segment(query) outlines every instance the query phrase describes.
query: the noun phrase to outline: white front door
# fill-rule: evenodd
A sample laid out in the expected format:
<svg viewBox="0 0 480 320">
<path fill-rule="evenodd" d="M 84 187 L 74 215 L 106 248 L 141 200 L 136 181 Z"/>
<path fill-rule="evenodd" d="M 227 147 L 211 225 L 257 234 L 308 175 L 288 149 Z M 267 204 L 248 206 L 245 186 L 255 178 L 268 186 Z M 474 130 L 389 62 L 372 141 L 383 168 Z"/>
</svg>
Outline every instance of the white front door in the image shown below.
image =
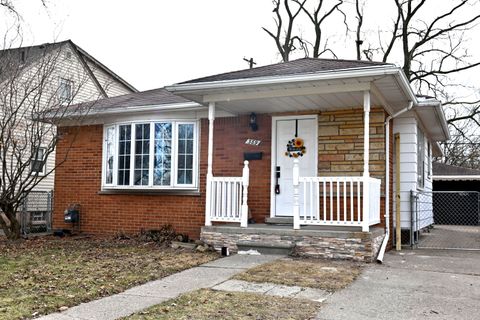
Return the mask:
<svg viewBox="0 0 480 320">
<path fill-rule="evenodd" d="M 272 216 L 293 216 L 293 162 L 294 158 L 286 155 L 288 142 L 295 138 L 295 134 L 304 141 L 305 151 L 303 155 L 298 157 L 301 177 L 310 177 L 317 176 L 317 161 L 318 137 L 317 133 L 318 125 L 317 117 L 314 115 L 310 116 L 273 117 L 273 144 L 275 151 L 272 157 L 272 167 L 273 171 L 272 178 Z M 300 198 L 303 202 L 303 191 L 300 187 Z M 302 204 L 299 210 L 303 210 L 303 204 Z"/>
</svg>

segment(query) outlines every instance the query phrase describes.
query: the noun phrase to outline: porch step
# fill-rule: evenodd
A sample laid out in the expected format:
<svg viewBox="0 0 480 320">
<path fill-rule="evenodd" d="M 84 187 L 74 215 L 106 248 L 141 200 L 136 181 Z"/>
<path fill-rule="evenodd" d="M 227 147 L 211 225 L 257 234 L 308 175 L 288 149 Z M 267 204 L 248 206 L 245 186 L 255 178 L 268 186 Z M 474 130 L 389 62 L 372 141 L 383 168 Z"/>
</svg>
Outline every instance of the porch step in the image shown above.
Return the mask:
<svg viewBox="0 0 480 320">
<path fill-rule="evenodd" d="M 272 242 L 250 241 L 238 241 L 236 244 L 239 251 L 255 250 L 262 254 L 269 255 L 287 255 L 291 254 L 295 244 L 291 243 L 276 243 Z"/>
<path fill-rule="evenodd" d="M 293 217 L 269 217 L 265 219 L 265 223 L 267 224 L 280 225 L 293 225 Z"/>
</svg>

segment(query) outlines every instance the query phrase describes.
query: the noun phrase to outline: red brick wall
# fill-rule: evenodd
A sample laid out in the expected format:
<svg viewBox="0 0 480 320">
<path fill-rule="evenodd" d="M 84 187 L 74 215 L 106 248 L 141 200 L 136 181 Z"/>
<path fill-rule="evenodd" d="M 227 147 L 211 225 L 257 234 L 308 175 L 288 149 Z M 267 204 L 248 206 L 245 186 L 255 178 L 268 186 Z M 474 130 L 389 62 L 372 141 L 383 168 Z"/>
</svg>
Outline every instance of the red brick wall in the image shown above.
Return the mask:
<svg viewBox="0 0 480 320">
<path fill-rule="evenodd" d="M 154 229 L 171 223 L 178 232 L 185 233 L 194 238 L 199 236 L 200 228 L 204 223 L 205 181 L 207 166 L 208 122 L 205 118 L 201 122 L 200 153 L 200 192 L 198 196 L 186 195 L 98 194 L 101 189 L 102 150 L 103 126 L 63 127 L 58 130 L 64 135 L 57 147 L 57 163 L 61 162 L 69 151 L 67 159 L 56 171 L 55 182 L 54 228 L 70 228 L 71 226 L 63 223 L 63 211 L 72 203 L 79 203 L 81 207 L 81 231 L 98 234 L 119 232 L 134 233 L 144 229 Z M 257 223 L 263 223 L 265 217 L 269 217 L 270 211 L 271 129 L 272 122 L 270 115 L 257 115 L 258 131 L 254 132 L 249 128 L 249 116 L 216 119 L 215 124 L 213 172 L 215 176 L 242 176 L 243 152 L 263 152 L 262 160 L 250 161 L 249 205 L 252 216 Z M 247 137 L 263 141 L 258 147 L 244 144 Z M 384 199 L 382 196 L 381 211 L 382 226 L 384 223 Z M 378 176 L 383 178 L 381 174 L 379 169 Z M 393 171 L 391 165 L 391 177 Z"/>
<path fill-rule="evenodd" d="M 257 223 L 263 223 L 265 218 L 270 215 L 271 141 L 271 127 L 272 123 L 271 116 L 267 115 L 257 115 L 258 131 L 254 132 L 249 128 L 249 116 L 230 118 L 216 118 L 214 126 L 215 130 L 214 143 L 213 176 L 241 176 L 243 167 L 243 156 L 244 152 L 263 152 L 262 160 L 255 160 L 249 161 L 250 175 L 250 181 L 248 197 L 250 212 Z M 202 137 L 201 141 L 204 151 L 207 151 L 208 131 L 208 120 L 202 120 Z M 202 151 L 201 166 L 201 171 L 206 174 L 207 168 L 207 153 Z M 260 146 L 245 145 L 245 142 L 249 138 L 261 140 Z"/>
<path fill-rule="evenodd" d="M 98 194 L 101 188 L 102 149 L 103 125 L 76 127 L 62 127 L 58 130 L 64 135 L 57 147 L 57 165 L 65 158 L 68 150 L 68 156 L 63 164 L 57 168 L 55 176 L 55 200 L 53 222 L 54 228 L 72 228 L 69 224 L 63 223 L 63 211 L 72 203 L 79 203 L 81 207 L 81 231 L 98 234 L 119 232 L 132 233 L 138 232 L 142 229 L 154 229 L 166 224 L 172 224 L 176 231 L 195 238 L 199 237 L 200 227 L 204 224 L 205 178 L 207 167 L 208 123 L 205 119 L 201 121 L 200 164 L 200 196 L 117 194 Z M 270 201 L 270 155 L 271 117 L 259 115 L 257 121 L 260 130 L 253 132 L 248 127 L 249 117 L 220 118 L 215 121 L 214 175 L 223 176 L 241 176 L 243 165 L 243 151 L 263 151 L 263 160 L 250 161 L 250 187 L 249 202 L 253 218 L 258 222 L 262 222 L 269 213 Z M 260 146 L 251 146 L 243 144 L 247 138 L 262 139 Z"/>
</svg>

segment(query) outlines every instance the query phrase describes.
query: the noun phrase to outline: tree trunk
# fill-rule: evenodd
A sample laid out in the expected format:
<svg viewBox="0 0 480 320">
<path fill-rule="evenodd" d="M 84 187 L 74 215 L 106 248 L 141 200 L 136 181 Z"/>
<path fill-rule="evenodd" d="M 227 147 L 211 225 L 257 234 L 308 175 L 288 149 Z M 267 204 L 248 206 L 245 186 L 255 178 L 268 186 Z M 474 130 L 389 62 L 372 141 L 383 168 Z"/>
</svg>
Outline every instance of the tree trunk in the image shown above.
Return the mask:
<svg viewBox="0 0 480 320">
<path fill-rule="evenodd" d="M 18 220 L 16 216 L 17 210 L 13 207 L 8 206 L 2 209 L 3 214 L 0 218 L 0 224 L 8 240 L 18 240 L 21 236 L 21 225 Z"/>
</svg>

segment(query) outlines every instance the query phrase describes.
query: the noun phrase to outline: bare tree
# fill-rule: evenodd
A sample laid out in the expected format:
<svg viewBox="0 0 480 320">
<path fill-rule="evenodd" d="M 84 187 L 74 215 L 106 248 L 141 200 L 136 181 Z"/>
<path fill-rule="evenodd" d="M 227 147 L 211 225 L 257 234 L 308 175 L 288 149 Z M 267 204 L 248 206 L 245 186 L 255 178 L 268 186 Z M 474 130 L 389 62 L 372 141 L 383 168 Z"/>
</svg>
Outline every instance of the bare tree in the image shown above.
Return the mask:
<svg viewBox="0 0 480 320">
<path fill-rule="evenodd" d="M 477 135 L 472 135 L 472 131 L 480 127 L 480 111 L 477 100 L 469 101 L 458 101 L 458 96 L 453 96 L 449 93 L 459 87 L 466 88 L 466 84 L 452 84 L 451 75 L 459 76 L 462 72 L 476 67 L 480 65 L 480 61 L 471 59 L 467 38 L 467 33 L 473 29 L 480 19 L 478 2 L 466 0 L 452 1 L 446 9 L 429 19 L 425 18 L 425 10 L 432 10 L 436 2 L 425 0 L 394 0 L 396 11 L 396 15 L 390 37 L 386 43 L 382 61 L 388 61 L 396 47 L 400 49 L 402 60 L 402 69 L 409 80 L 419 93 L 431 95 L 443 101 L 449 117 L 448 122 L 453 137 L 452 142 L 445 144 L 446 161 L 457 165 L 472 166 L 479 161 L 471 161 L 478 155 L 476 147 L 480 141 Z"/>
<path fill-rule="evenodd" d="M 364 32 L 367 15 L 371 20 L 375 15 L 368 15 L 367 2 L 360 0 L 350 2 L 338 0 L 333 4 L 326 5 L 326 0 L 317 0 L 313 9 L 308 8 L 309 1 L 291 0 L 296 6 L 295 14 L 287 15 L 288 25 L 284 32 L 280 10 L 282 5 L 288 8 L 288 0 L 282 3 L 278 0 L 274 1 L 277 26 L 277 32 L 268 34 L 275 40 L 279 53 L 283 56 L 283 61 L 287 61 L 295 43 L 299 43 L 308 56 L 308 45 L 313 46 L 313 57 L 319 57 L 326 52 L 333 53 L 334 49 L 328 46 L 328 42 L 322 39 L 331 22 L 329 18 L 336 12 L 343 15 L 345 24 L 349 15 L 353 15 L 356 20 L 356 28 L 350 29 L 347 25 L 347 30 L 354 32 L 356 58 L 361 59 L 363 54 L 367 59 L 400 64 L 406 76 L 419 95 L 433 96 L 444 103 L 453 140 L 461 143 L 461 148 L 445 147 L 445 151 L 462 150 L 467 146 L 473 148 L 471 152 L 463 152 L 465 159 L 459 161 L 472 164 L 471 158 L 476 154 L 474 146 L 480 143 L 480 139 L 476 130 L 480 128 L 480 112 L 477 89 L 471 88 L 464 82 L 457 83 L 453 78 L 460 79 L 462 74 L 480 65 L 480 59 L 471 57 L 469 42 L 470 38 L 475 37 L 474 30 L 480 20 L 480 2 L 476 0 L 454 0 L 447 2 L 440 2 L 432 0 L 390 0 L 392 10 L 384 13 L 391 14 L 391 26 L 379 26 L 377 32 Z M 310 39 L 298 36 L 292 36 L 292 31 L 301 21 L 300 10 L 314 27 L 314 32 Z M 471 100 L 461 98 L 459 92 L 467 90 L 476 92 Z M 449 159 L 461 156 L 458 152 L 447 157 Z"/>
<path fill-rule="evenodd" d="M 286 62 L 289 61 L 291 52 L 297 49 L 297 45 L 301 47 L 301 49 L 305 50 L 305 44 L 301 37 L 297 35 L 294 35 L 293 30 L 297 17 L 302 11 L 304 5 L 307 0 L 299 1 L 294 1 L 296 8 L 292 11 L 289 0 L 273 0 L 275 17 L 274 19 L 276 27 L 274 31 L 271 31 L 264 27 L 263 29 L 274 41 L 278 51 L 282 58 L 282 61 Z M 286 13 L 286 21 L 284 26 L 284 19 L 285 19 L 283 11 Z"/>
<path fill-rule="evenodd" d="M 336 57 L 335 53 L 328 46 L 328 39 L 324 41 L 323 32 L 323 26 L 327 19 L 332 16 L 336 12 L 341 14 L 344 18 L 345 24 L 346 26 L 346 17 L 344 13 L 341 9 L 341 5 L 345 2 L 342 0 L 337 0 L 331 5 L 329 1 L 323 0 L 318 0 L 311 13 L 306 7 L 305 1 L 301 2 L 298 0 L 294 0 L 302 9 L 306 15 L 313 26 L 314 32 L 314 37 L 312 55 L 315 58 L 319 58 L 323 53 L 329 52 Z M 323 39 L 324 42 L 323 48 L 321 48 Z"/>
<path fill-rule="evenodd" d="M 84 88 L 90 77 L 86 71 L 80 71 L 71 60 L 66 44 L 51 44 L 38 47 L 0 50 L 0 207 L 0 225 L 8 239 L 18 239 L 20 235 L 20 225 L 18 217 L 23 202 L 30 192 L 52 173 L 66 159 L 58 159 L 54 164 L 51 160 L 46 168 L 47 160 L 53 156 L 57 143 L 61 137 L 57 133 L 56 126 L 52 119 L 65 120 L 70 116 L 72 121 L 81 121 L 82 116 L 86 115 L 94 102 L 72 107 L 72 103 L 78 102 L 80 98 L 94 101 L 97 97 L 92 94 L 88 95 Z M 68 75 L 68 78 L 61 79 L 60 75 Z M 59 84 L 59 80 L 65 82 Z"/>
</svg>

